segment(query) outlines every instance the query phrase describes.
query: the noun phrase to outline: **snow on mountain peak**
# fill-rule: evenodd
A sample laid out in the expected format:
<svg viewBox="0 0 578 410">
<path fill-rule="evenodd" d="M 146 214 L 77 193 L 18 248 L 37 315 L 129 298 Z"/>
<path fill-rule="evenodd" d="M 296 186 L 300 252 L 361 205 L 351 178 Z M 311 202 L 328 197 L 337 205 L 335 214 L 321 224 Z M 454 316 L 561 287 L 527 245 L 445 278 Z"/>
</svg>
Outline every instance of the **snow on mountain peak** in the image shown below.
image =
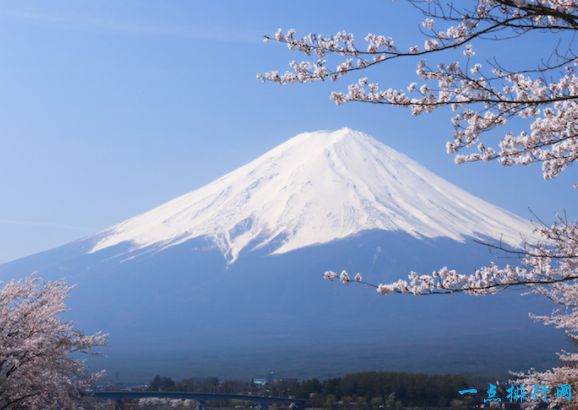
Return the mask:
<svg viewBox="0 0 578 410">
<path fill-rule="evenodd" d="M 361 132 L 343 128 L 336 131 L 321 131 L 299 134 L 251 162 L 200 188 L 117 225 L 102 233 L 92 252 L 126 242 L 132 243 L 133 250 L 155 245 L 164 248 L 198 237 L 209 237 L 221 250 L 229 263 L 234 263 L 242 250 L 272 245 L 274 255 L 316 244 L 321 244 L 369 230 L 403 231 L 417 238 L 447 237 L 461 242 L 468 238 L 494 238 L 516 247 L 532 234 L 530 223 L 508 212 L 479 199 L 440 178 L 409 158 Z"/>
</svg>

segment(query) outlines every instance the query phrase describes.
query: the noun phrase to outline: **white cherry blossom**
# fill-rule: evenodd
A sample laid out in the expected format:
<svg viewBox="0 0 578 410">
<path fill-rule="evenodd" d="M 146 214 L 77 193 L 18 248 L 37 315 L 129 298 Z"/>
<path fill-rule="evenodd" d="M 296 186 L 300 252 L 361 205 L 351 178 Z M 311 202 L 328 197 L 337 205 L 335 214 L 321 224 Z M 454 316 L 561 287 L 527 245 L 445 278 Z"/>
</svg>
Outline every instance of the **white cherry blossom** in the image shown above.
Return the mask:
<svg viewBox="0 0 578 410">
<path fill-rule="evenodd" d="M 105 344 L 107 338 L 102 334 L 86 335 L 75 328 L 71 322 L 62 321 L 58 316 L 66 310 L 64 303 L 72 287 L 61 281 L 42 282 L 36 275 L 24 279 L 7 283 L 0 289 L 0 409 L 20 409 L 77 408 L 85 399 L 82 392 L 104 373 L 91 374 L 85 370 L 83 361 L 69 356 L 73 353 L 81 353 L 94 354 L 93 348 Z"/>
</svg>

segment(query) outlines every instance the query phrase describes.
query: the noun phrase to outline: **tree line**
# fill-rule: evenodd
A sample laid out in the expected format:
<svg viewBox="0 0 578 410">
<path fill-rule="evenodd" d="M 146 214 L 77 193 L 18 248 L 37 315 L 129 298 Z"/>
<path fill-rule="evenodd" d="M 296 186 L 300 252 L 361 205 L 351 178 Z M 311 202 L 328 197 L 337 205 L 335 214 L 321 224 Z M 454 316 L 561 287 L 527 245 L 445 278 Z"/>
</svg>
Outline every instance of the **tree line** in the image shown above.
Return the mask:
<svg viewBox="0 0 578 410">
<path fill-rule="evenodd" d="M 200 392 L 263 395 L 302 398 L 308 399 L 311 406 L 328 408 L 347 407 L 370 408 L 392 408 L 431 406 L 446 407 L 452 405 L 467 405 L 457 391 L 471 387 L 471 382 L 467 377 L 456 375 L 438 375 L 411 373 L 373 371 L 350 374 L 340 377 L 324 379 L 313 378 L 303 380 L 278 378 L 262 386 L 249 381 L 233 380 L 223 380 L 213 377 L 203 379 L 191 378 L 176 381 L 169 377 L 155 376 L 150 382 L 148 391 Z"/>
</svg>

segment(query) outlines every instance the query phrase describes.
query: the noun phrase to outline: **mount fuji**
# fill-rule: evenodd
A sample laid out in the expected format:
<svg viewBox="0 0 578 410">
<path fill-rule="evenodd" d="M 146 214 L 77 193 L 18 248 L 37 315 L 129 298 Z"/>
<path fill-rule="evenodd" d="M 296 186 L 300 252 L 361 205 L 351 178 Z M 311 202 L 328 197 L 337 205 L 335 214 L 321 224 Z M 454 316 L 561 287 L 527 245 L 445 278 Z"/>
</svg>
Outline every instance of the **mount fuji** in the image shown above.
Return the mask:
<svg viewBox="0 0 578 410">
<path fill-rule="evenodd" d="M 213 182 L 97 234 L 45 252 L 0 265 L 0 279 L 7 280 L 36 270 L 45 279 L 63 278 L 77 285 L 70 298 L 68 316 L 86 331 L 101 329 L 111 334 L 106 360 L 94 361 L 95 366 L 104 366 L 120 381 L 142 381 L 159 372 L 175 376 L 214 375 L 248 377 L 274 371 L 293 376 L 322 376 L 366 369 L 466 372 L 496 376 L 506 371 L 552 365 L 553 352 L 565 343 L 561 335 L 529 321 L 527 312 L 546 313 L 550 307 L 537 297 L 519 297 L 510 293 L 482 298 L 463 296 L 418 298 L 398 296 L 382 299 L 366 288 L 349 288 L 323 282 L 320 275 L 327 269 L 361 271 L 369 281 L 387 281 L 403 277 L 411 270 L 427 272 L 445 265 L 467 271 L 496 257 L 477 240 L 516 248 L 532 237 L 532 223 L 488 203 L 443 180 L 413 160 L 361 132 L 345 129 L 300 134 L 247 164 Z"/>
<path fill-rule="evenodd" d="M 417 238 L 445 237 L 460 241 L 470 238 L 490 237 L 514 246 L 520 245 L 524 237 L 531 236 L 532 226 L 521 218 L 482 201 L 441 179 L 414 161 L 363 133 L 344 128 L 335 132 L 317 132 L 300 134 L 248 164 L 203 187 L 120 224 L 106 231 L 91 249 L 91 253 L 123 243 L 131 243 L 131 252 L 150 247 L 164 249 L 198 237 L 208 237 L 217 245 L 229 263 L 234 263 L 243 249 L 259 249 L 272 243 L 272 254 L 279 254 L 348 237 L 367 230 L 400 231 Z"/>
</svg>

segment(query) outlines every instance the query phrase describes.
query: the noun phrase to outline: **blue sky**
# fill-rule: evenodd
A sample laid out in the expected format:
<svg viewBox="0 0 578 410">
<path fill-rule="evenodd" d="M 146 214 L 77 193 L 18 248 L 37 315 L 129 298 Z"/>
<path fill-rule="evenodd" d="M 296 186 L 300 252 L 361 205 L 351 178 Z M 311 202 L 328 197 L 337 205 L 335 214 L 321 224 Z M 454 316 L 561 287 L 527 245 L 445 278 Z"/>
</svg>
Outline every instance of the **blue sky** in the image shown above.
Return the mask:
<svg viewBox="0 0 578 410">
<path fill-rule="evenodd" d="M 348 126 L 368 133 L 418 161 L 441 176 L 480 197 L 530 219 L 529 207 L 547 222 L 558 212 L 564 211 L 576 218 L 575 167 L 554 181 L 544 182 L 538 167 L 506 168 L 493 164 L 454 165 L 452 158 L 445 154 L 445 142 L 452 133 L 446 112 L 413 118 L 406 110 L 362 105 L 336 106 L 327 98 L 331 89 L 345 89 L 347 82 L 287 87 L 257 82 L 256 73 L 286 67 L 289 61 L 300 57 L 281 46 L 262 43 L 262 34 L 271 34 L 279 27 L 328 33 L 347 28 L 361 38 L 368 32 L 388 34 L 408 45 L 422 42 L 417 28 L 422 18 L 403 1 L 369 1 L 353 8 L 350 2 L 329 1 L 280 3 L 261 1 L 187 1 L 167 0 L 37 1 L 0 1 L 0 183 L 3 199 L 0 204 L 0 262 L 47 249 L 98 231 L 198 187 L 247 162 L 299 132 Z M 403 86 L 414 79 L 415 61 L 366 73 L 386 85 Z M 500 50 L 482 46 L 477 55 L 499 54 L 516 62 L 534 57 L 534 50 L 547 47 L 551 39 L 535 38 L 531 47 L 500 46 Z"/>
</svg>

